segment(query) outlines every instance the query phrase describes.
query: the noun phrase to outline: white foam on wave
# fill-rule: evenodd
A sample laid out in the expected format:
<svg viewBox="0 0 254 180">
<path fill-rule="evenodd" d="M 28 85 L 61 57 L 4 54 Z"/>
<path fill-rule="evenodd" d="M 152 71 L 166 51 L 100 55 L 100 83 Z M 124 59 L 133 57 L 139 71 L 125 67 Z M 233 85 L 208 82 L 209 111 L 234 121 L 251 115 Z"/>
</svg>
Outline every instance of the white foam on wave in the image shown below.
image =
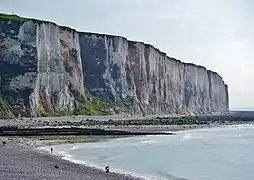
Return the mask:
<svg viewBox="0 0 254 180">
<path fill-rule="evenodd" d="M 48 152 L 50 151 L 50 148 L 48 147 L 37 147 L 36 149 Z"/>
<path fill-rule="evenodd" d="M 110 148 L 111 146 L 110 145 L 102 144 L 93 144 L 86 147 L 91 148 Z M 84 147 L 85 149 L 85 146 Z M 83 148 L 83 147 L 82 146 L 82 148 Z"/>
<path fill-rule="evenodd" d="M 193 136 L 191 135 L 193 134 L 187 133 L 182 136 L 182 140 L 187 140 L 192 139 Z"/>
<path fill-rule="evenodd" d="M 57 151 L 56 153 L 60 155 L 65 156 L 63 157 L 70 155 L 65 151 Z"/>
<path fill-rule="evenodd" d="M 36 149 L 40 151 L 47 152 L 45 153 L 50 153 L 51 151 L 51 147 L 49 146 L 46 146 L 42 147 L 37 147 Z"/>
<path fill-rule="evenodd" d="M 143 140 L 139 143 L 146 144 L 152 144 L 152 142 L 148 140 Z"/>
<path fill-rule="evenodd" d="M 164 176 L 164 180 L 165 180 L 166 177 L 167 179 L 168 180 L 189 180 L 183 177 L 178 177 L 175 175 L 171 173 L 165 172 L 164 172 L 157 170 L 157 174 L 158 173 Z"/>
<path fill-rule="evenodd" d="M 101 164 L 92 163 L 88 161 L 84 160 L 80 160 L 74 159 L 72 155 L 67 153 L 66 151 L 58 151 L 57 154 L 61 155 L 61 158 L 68 161 L 78 164 L 81 164 L 90 167 L 102 170 L 102 171 L 106 170 L 103 168 L 107 165 L 104 166 Z M 143 180 L 162 180 L 164 179 L 156 176 L 150 175 L 143 175 L 133 172 L 126 171 L 118 168 L 111 167 L 110 170 L 112 172 L 122 174 L 129 176 L 145 179 Z"/>
<path fill-rule="evenodd" d="M 57 156 L 61 157 L 62 158 L 71 158 L 72 157 L 67 151 L 59 150 L 61 151 L 54 150 L 54 155 Z M 54 147 L 52 146 L 47 146 L 43 147 L 39 147 L 35 149 L 42 151 L 49 153 L 51 152 L 51 147 Z"/>
<path fill-rule="evenodd" d="M 174 137 L 172 136 L 159 136 L 156 135 L 152 136 L 146 137 L 148 138 L 140 141 L 140 142 L 144 144 L 155 145 L 159 146 L 160 145 L 164 145 L 169 143 Z"/>
<path fill-rule="evenodd" d="M 79 145 L 75 145 L 71 148 L 69 149 L 74 150 L 81 148 L 80 147 Z"/>
</svg>

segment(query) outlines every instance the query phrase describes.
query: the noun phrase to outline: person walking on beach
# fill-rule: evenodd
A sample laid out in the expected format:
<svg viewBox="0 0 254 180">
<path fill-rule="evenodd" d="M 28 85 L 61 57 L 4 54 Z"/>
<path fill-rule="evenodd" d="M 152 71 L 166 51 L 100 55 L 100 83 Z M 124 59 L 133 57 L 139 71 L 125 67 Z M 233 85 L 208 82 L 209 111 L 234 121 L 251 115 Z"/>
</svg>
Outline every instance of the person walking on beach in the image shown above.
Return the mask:
<svg viewBox="0 0 254 180">
<path fill-rule="evenodd" d="M 105 168 L 107 174 L 109 171 L 109 166 L 107 166 Z"/>
<path fill-rule="evenodd" d="M 51 148 L 51 153 L 53 153 L 53 148 Z"/>
<path fill-rule="evenodd" d="M 59 165 L 57 163 L 54 167 L 56 168 L 54 169 L 58 169 L 59 167 Z"/>
</svg>

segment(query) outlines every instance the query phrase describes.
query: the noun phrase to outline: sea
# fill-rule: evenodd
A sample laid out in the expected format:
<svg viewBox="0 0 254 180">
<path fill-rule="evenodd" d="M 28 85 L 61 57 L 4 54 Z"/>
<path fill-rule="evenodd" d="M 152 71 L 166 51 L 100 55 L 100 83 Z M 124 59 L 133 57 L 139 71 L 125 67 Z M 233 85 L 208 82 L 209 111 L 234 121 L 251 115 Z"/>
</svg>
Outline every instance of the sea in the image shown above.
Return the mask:
<svg viewBox="0 0 254 180">
<path fill-rule="evenodd" d="M 55 153 L 62 156 L 62 158 L 76 163 L 83 164 L 103 169 L 105 166 L 110 165 L 110 171 L 128 174 L 154 180 L 178 180 L 182 179 L 191 180 L 254 180 L 254 125 L 249 124 L 247 125 L 234 125 L 203 129 L 195 129 L 176 132 L 176 135 L 164 136 L 166 135 L 140 136 L 114 139 L 106 141 L 91 143 L 69 144 L 65 144 L 53 146 Z"/>
</svg>

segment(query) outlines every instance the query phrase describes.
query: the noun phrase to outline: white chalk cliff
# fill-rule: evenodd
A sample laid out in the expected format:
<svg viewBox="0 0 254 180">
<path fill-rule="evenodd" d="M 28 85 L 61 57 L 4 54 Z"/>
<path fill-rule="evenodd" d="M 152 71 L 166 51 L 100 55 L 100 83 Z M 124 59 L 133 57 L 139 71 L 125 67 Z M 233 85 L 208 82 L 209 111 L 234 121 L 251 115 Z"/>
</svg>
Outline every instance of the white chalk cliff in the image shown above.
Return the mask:
<svg viewBox="0 0 254 180">
<path fill-rule="evenodd" d="M 216 112 L 227 112 L 229 107 L 227 86 L 218 74 L 208 70 L 204 67 L 182 62 L 168 56 L 152 46 L 141 42 L 129 41 L 123 37 L 92 33 L 78 32 L 71 28 L 58 26 L 54 23 L 34 20 L 13 20 L 8 18 L 0 18 L 0 94 L 12 107 L 13 111 L 22 115 L 40 116 L 42 111 L 46 112 L 73 113 L 77 103 L 91 103 L 87 97 L 91 95 L 109 103 L 115 113 L 148 114 L 198 114 Z"/>
</svg>

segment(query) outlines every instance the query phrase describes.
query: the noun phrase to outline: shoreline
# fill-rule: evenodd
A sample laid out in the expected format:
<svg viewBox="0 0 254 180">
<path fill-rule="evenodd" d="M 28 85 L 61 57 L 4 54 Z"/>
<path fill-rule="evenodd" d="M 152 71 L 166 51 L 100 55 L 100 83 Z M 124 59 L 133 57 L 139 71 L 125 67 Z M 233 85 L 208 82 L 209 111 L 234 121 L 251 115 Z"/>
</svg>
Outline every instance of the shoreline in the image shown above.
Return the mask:
<svg viewBox="0 0 254 180">
<path fill-rule="evenodd" d="M 141 175 L 130 172 L 118 172 L 113 171 L 109 173 L 105 173 L 102 169 L 96 166 L 96 164 L 80 164 L 64 158 L 56 154 L 51 154 L 46 151 L 42 150 L 43 147 L 55 145 L 73 143 L 77 143 L 77 139 L 66 141 L 60 141 L 56 139 L 52 141 L 37 139 L 41 137 L 34 138 L 30 137 L 6 137 L 0 136 L 0 140 L 6 140 L 8 144 L 4 145 L 0 145 L 0 154 L 3 154 L 5 156 L 0 156 L 0 179 L 7 180 L 16 180 L 20 179 L 27 180 L 39 179 L 75 180 L 79 180 L 83 179 L 90 180 L 145 180 L 156 179 L 154 178 L 149 178 L 149 175 Z M 109 140 L 115 138 L 130 137 L 128 136 L 107 136 L 106 138 L 102 136 L 96 136 L 97 139 L 91 139 L 95 136 L 84 136 L 84 138 L 91 138 L 86 141 L 89 142 L 95 142 L 103 140 Z M 205 127 L 201 126 L 196 129 L 212 128 L 212 126 Z M 60 168 L 55 170 L 54 166 L 55 164 L 59 164 Z M 178 132 L 189 130 L 194 130 L 191 128 L 189 129 L 179 130 Z M 50 139 L 49 136 L 45 136 L 44 139 Z M 50 136 L 55 137 L 57 136 Z"/>
<path fill-rule="evenodd" d="M 51 154 L 50 151 L 44 148 L 49 147 L 56 145 L 65 144 L 71 144 L 88 143 L 101 141 L 105 141 L 117 138 L 123 138 L 131 136 L 95 136 L 87 137 L 89 136 L 79 137 L 82 138 L 87 139 L 87 142 L 77 142 L 75 138 L 75 140 L 63 141 L 55 139 L 51 141 L 37 139 L 40 137 L 6 137 L 0 136 L 0 141 L 5 141 L 8 143 L 5 145 L 0 144 L 0 154 L 3 154 L 4 156 L 0 156 L 0 165 L 0 179 L 7 180 L 15 180 L 22 179 L 26 180 L 37 179 L 42 176 L 44 176 L 44 179 L 75 180 L 84 180 L 82 179 L 91 180 L 149 180 L 140 176 L 138 177 L 134 175 L 130 172 L 126 173 L 110 171 L 109 173 L 106 173 L 104 169 L 99 168 L 90 164 L 84 164 L 76 163 L 70 160 L 66 159 L 58 153 Z M 42 169 L 44 175 L 35 171 L 32 171 L 28 169 L 34 166 L 39 166 L 40 168 L 35 169 Z M 54 166 L 55 164 L 59 164 L 59 168 L 60 172 L 55 169 Z M 15 166 L 15 169 L 19 169 L 19 172 L 13 172 L 13 166 Z M 36 161 L 41 162 L 41 164 L 35 163 L 34 158 Z M 44 164 L 49 165 L 45 168 Z M 19 161 L 15 161 L 17 156 L 18 160 Z M 25 166 L 29 163 L 29 167 Z M 75 169 L 75 173 L 71 172 Z M 52 173 L 53 170 L 56 173 Z M 30 175 L 27 175 L 29 171 Z M 57 174 L 58 177 L 54 176 Z M 15 165 L 12 163 L 15 162 Z"/>
<path fill-rule="evenodd" d="M 26 180 L 42 178 L 40 179 L 50 179 L 69 180 L 73 179 L 102 180 L 140 180 L 145 178 L 133 177 L 127 174 L 117 173 L 112 172 L 108 173 L 100 169 L 87 165 L 82 165 L 62 159 L 61 157 L 50 154 L 36 148 L 41 147 L 71 143 L 77 143 L 94 142 L 102 140 L 108 140 L 114 138 L 129 137 L 139 133 L 145 133 L 143 135 L 149 134 L 149 133 L 154 135 L 168 132 L 172 133 L 166 135 L 172 135 L 176 132 L 194 129 L 212 128 L 227 125 L 249 124 L 254 122 L 252 121 L 241 121 L 243 118 L 238 121 L 232 121 L 231 117 L 225 121 L 224 116 L 217 116 L 218 120 L 209 121 L 205 123 L 201 120 L 195 117 L 188 119 L 187 117 L 167 118 L 157 119 L 159 118 L 153 118 L 146 120 L 138 120 L 132 117 L 132 119 L 126 120 L 108 119 L 108 117 L 101 117 L 103 120 L 84 119 L 75 117 L 68 117 L 70 120 L 58 118 L 44 118 L 44 120 L 33 119 L 13 120 L 6 121 L 0 119 L 0 132 L 3 132 L 3 128 L 9 128 L 15 131 L 15 128 L 27 128 L 28 131 L 37 128 L 41 129 L 46 128 L 50 128 L 50 131 L 54 131 L 60 128 L 84 128 L 89 131 L 93 129 L 101 130 L 106 132 L 111 131 L 122 131 L 131 133 L 124 136 L 107 135 L 106 138 L 102 134 L 95 136 L 72 136 L 64 134 L 60 136 L 55 135 L 53 136 L 42 134 L 36 137 L 31 136 L 23 137 L 19 137 L 14 133 L 12 137 L 0 136 L 0 140 L 6 141 L 7 145 L 0 145 L 0 153 L 5 155 L 0 157 L 0 170 L 0 179 L 7 180 L 12 179 L 10 180 L 22 179 Z M 60 168 L 55 170 L 54 164 L 59 164 Z M 179 119 L 181 123 L 189 122 L 186 124 L 179 124 Z M 86 140 L 77 139 L 82 137 Z M 60 137 L 65 137 L 61 139 L 56 139 Z M 35 163 L 34 159 L 38 160 Z"/>
<path fill-rule="evenodd" d="M 30 117 L 26 117 L 6 119 L 0 119 L 0 127 L 17 127 L 21 128 L 44 127 L 58 127 L 62 126 L 75 127 L 79 127 L 81 126 L 89 128 L 104 128 L 113 127 L 117 128 L 122 126 L 126 127 L 131 126 L 143 126 L 152 125 L 156 126 L 171 125 L 201 125 L 224 124 L 233 124 L 244 123 L 254 121 L 254 112 L 242 112 L 232 112 L 225 114 L 217 113 L 213 114 L 199 115 L 164 115 L 142 116 L 131 116 L 127 114 L 119 114 L 103 116 L 85 116 L 81 115 L 75 116 L 48 117 L 35 117 L 37 118 Z"/>
<path fill-rule="evenodd" d="M 0 148 L 0 154 L 5 155 L 0 157 L 0 169 L 2 169 L 0 172 L 0 179 L 7 180 L 16 180 L 20 179 L 25 180 L 41 179 L 45 179 L 52 180 L 50 179 L 65 180 L 79 180 L 83 179 L 90 180 L 141 180 L 143 179 L 141 178 L 132 177 L 126 174 L 120 174 L 111 172 L 107 173 L 99 169 L 90 167 L 85 165 L 82 165 L 65 160 L 58 156 L 48 154 L 32 148 L 27 146 L 17 145 L 13 145 L 9 144 Z M 59 164 L 59 168 L 55 170 L 54 165 Z"/>
<path fill-rule="evenodd" d="M 35 179 L 46 174 L 48 175 L 44 179 L 59 179 L 55 177 L 55 171 L 59 173 L 58 171 L 53 168 L 54 164 L 59 164 L 60 168 L 59 169 L 63 166 L 64 167 L 61 171 L 61 173 L 57 176 L 61 176 L 61 180 L 71 180 L 76 178 L 69 178 L 68 176 L 72 174 L 76 176 L 78 173 L 77 179 L 99 180 L 146 180 L 150 178 L 148 177 L 134 174 L 131 172 L 114 172 L 106 173 L 101 169 L 97 167 L 90 164 L 78 164 L 69 160 L 67 160 L 55 154 L 51 154 L 46 151 L 41 150 L 43 147 L 55 145 L 73 143 L 77 143 L 77 139 L 63 140 L 59 140 L 60 135 L 54 140 L 47 140 L 53 137 L 55 138 L 56 136 L 48 136 L 26 137 L 8 137 L 0 136 L 0 140 L 3 140 L 7 142 L 6 146 L 0 145 L 0 154 L 4 154 L 6 156 L 0 158 L 0 162 L 5 162 L 0 165 L 0 168 L 5 169 L 2 173 L 0 170 L 0 180 L 1 176 L 6 177 L 6 180 L 13 179 L 11 180 L 22 179 L 26 180 Z M 118 138 L 131 137 L 129 136 L 105 136 L 85 136 L 78 136 L 81 137 L 88 138 L 88 142 L 95 142 L 100 141 L 109 140 L 113 138 Z M 32 173 L 30 169 L 28 169 L 34 166 L 43 171 L 43 174 L 37 173 L 35 169 Z M 72 173 L 68 167 L 71 167 L 75 168 L 75 174 Z M 12 171 L 14 165 L 15 169 L 19 168 L 18 174 Z M 19 161 L 16 161 L 13 165 L 13 157 L 18 157 Z M 35 158 L 39 161 L 43 164 L 34 163 L 33 158 Z M 26 158 L 28 154 L 33 157 L 32 159 Z M 24 162 L 29 164 L 30 167 L 24 166 Z M 27 177 L 22 174 L 27 174 L 28 172 L 31 174 Z M 174 128 L 170 130 L 178 131 Z M 39 140 L 43 137 L 45 140 Z M 46 167 L 43 165 L 45 164 L 49 165 Z M 165 128 L 164 131 L 169 129 Z M 71 137 L 77 137 L 76 135 Z M 1 167 L 2 164 L 5 167 Z M 91 139 L 95 137 L 95 139 Z"/>
<path fill-rule="evenodd" d="M 112 139 L 128 137 L 136 136 L 157 135 L 161 135 L 170 136 L 174 135 L 179 132 L 189 130 L 219 127 L 226 125 L 224 124 L 202 125 L 163 125 L 129 126 L 122 126 L 118 127 L 112 126 L 113 127 L 106 126 L 108 127 L 103 126 L 95 130 L 94 127 L 87 128 L 79 127 L 62 127 L 64 126 L 56 127 L 45 127 L 29 128 L 23 129 L 23 128 L 3 127 L 0 126 L 0 140 L 3 140 L 15 145 L 20 144 L 25 145 L 36 148 L 37 147 L 55 145 L 64 144 L 81 143 L 103 141 Z M 84 134 L 77 134 L 61 133 L 55 132 L 60 130 L 66 131 L 66 128 L 74 131 L 79 130 L 85 131 Z M 25 131 L 25 134 L 16 133 L 16 129 L 17 130 Z M 98 129 L 102 133 L 98 133 Z M 230 125 L 236 125 L 240 123 L 235 124 Z M 247 124 L 246 122 L 242 124 Z M 2 134 L 7 134 L 6 136 Z M 46 133 L 43 132 L 46 130 Z M 33 132 L 38 131 L 39 132 Z M 53 134 L 50 133 L 53 132 Z"/>
<path fill-rule="evenodd" d="M 140 180 L 160 180 L 161 178 L 147 174 L 143 175 L 133 172 L 125 172 L 121 169 L 118 169 L 114 168 L 111 172 L 118 174 L 126 175 L 132 177 L 136 179 L 137 178 Z M 95 163 L 91 162 L 84 160 L 86 161 L 81 162 L 77 160 L 71 159 L 68 155 L 68 153 L 66 157 L 65 155 L 58 152 L 53 156 L 57 156 L 72 163 L 73 163 L 86 166 L 87 167 L 94 168 L 102 171 L 103 172 L 104 172 L 104 168 L 101 166 Z M 212 126 L 205 126 L 207 127 L 200 126 L 196 128 L 192 128 L 181 130 L 175 130 L 178 132 L 182 132 L 192 130 L 204 129 L 217 128 L 225 128 L 230 126 L 241 125 L 249 125 L 249 123 L 246 123 L 242 124 L 228 125 L 222 126 L 224 125 Z M 49 148 L 53 146 L 42 146 L 42 147 L 35 148 L 41 151 L 45 152 L 51 155 L 50 153 L 50 149 Z M 186 179 L 175 177 L 172 176 L 172 179 L 173 180 L 188 180 Z M 134 136 L 127 136 L 123 137 L 118 137 L 121 138 L 125 138 L 132 137 Z M 92 143 L 96 142 L 105 141 L 105 139 L 103 140 L 101 140 L 92 142 Z M 62 143 L 64 144 L 71 145 L 70 143 Z M 73 143 L 78 145 L 80 143 Z M 111 139 L 107 139 L 106 141 L 109 140 L 113 140 Z M 88 163 L 89 164 L 84 164 L 84 163 Z M 170 180 L 171 180 L 171 179 L 167 179 Z M 114 137 L 113 139 L 115 139 Z M 59 145 L 61 145 L 60 143 Z M 52 145 L 54 146 L 56 145 Z"/>
<path fill-rule="evenodd" d="M 106 173 L 105 172 L 104 166 L 96 164 L 96 163 L 90 161 L 84 160 L 81 161 L 70 158 L 72 156 L 61 154 L 63 153 L 57 152 L 51 155 L 50 148 L 53 146 L 45 146 L 41 147 L 34 148 L 41 153 L 45 153 L 51 156 L 55 156 L 60 158 L 63 160 L 79 165 L 84 166 L 88 168 L 96 169 L 102 172 L 102 173 Z M 116 174 L 125 176 L 134 180 L 160 180 L 159 177 L 157 177 L 150 175 L 145 175 L 139 174 L 135 172 L 128 171 L 124 171 L 123 169 L 116 168 L 111 166 L 110 168 L 110 172 Z M 59 144 L 55 146 L 64 145 L 65 143 L 63 144 Z M 80 143 L 75 143 L 73 144 L 77 145 Z M 68 145 L 72 145 L 70 144 L 65 144 Z M 120 138 L 124 138 L 126 137 L 122 137 Z M 53 145 L 54 148 L 55 145 Z M 94 143 L 93 141 L 92 143 Z"/>
<path fill-rule="evenodd" d="M 8 143 L 5 145 L 0 145 L 0 154 L 4 154 L 9 161 L 13 162 L 12 157 L 22 157 L 18 160 L 29 162 L 31 168 L 33 165 L 33 161 L 26 158 L 27 154 L 35 158 L 40 162 L 45 161 L 42 163 L 50 164 L 51 171 L 55 170 L 54 169 L 54 164 L 59 164 L 60 168 L 64 165 L 64 170 L 62 171 L 61 180 L 75 180 L 75 179 L 79 180 L 83 179 L 92 180 L 149 180 L 155 180 L 156 178 L 148 175 L 144 175 L 138 174 L 131 172 L 125 172 L 122 170 L 116 170 L 115 168 L 108 173 L 105 173 L 105 170 L 101 167 L 99 167 L 95 164 L 91 163 L 87 164 L 79 163 L 73 161 L 58 153 L 51 154 L 49 148 L 52 146 L 64 144 L 69 144 L 90 143 L 110 140 L 118 138 L 123 138 L 134 137 L 132 136 L 98 136 L 95 140 L 91 139 L 86 142 L 66 141 L 52 140 L 54 141 L 46 141 L 38 139 L 40 137 L 8 137 L 0 136 L 1 141 L 5 141 Z M 10 169 L 9 167 L 13 168 L 13 165 L 11 165 L 3 158 L 5 157 L 0 157 L 0 162 L 4 162 L 4 168 L 0 164 L 0 168 L 4 169 L 3 174 L 3 176 L 1 170 L 0 171 L 0 180 L 2 176 L 6 178 L 6 180 L 17 180 L 21 178 L 25 180 L 36 179 L 35 178 L 43 175 L 39 174 L 34 175 L 35 172 L 30 172 L 27 167 L 24 168 L 23 164 L 16 162 L 15 167 L 17 166 L 22 167 L 21 170 L 25 169 L 23 173 L 26 174 L 29 172 L 31 173 L 27 178 L 22 175 L 17 178 L 14 178 L 17 176 L 15 172 L 9 173 Z M 69 166 L 76 169 L 75 175 L 78 174 L 77 178 L 69 178 L 64 171 L 70 172 Z M 54 174 L 48 174 L 46 179 L 50 179 L 54 178 L 54 180 L 59 178 L 54 177 L 53 178 Z M 44 166 L 42 171 L 49 171 L 49 169 Z M 93 138 L 97 136 L 94 136 L 88 137 L 84 136 L 85 139 Z M 4 172 L 7 172 L 7 174 L 4 175 Z M 34 165 L 38 167 L 38 164 Z M 83 173 L 85 169 L 85 173 Z"/>
<path fill-rule="evenodd" d="M 102 116 L 82 116 L 50 117 L 26 118 L 16 119 L 18 118 L 10 119 L 0 119 L 0 136 L 16 136 L 61 135 L 131 135 L 142 135 L 165 134 L 165 132 L 171 132 L 172 135 L 176 131 L 196 128 L 211 127 L 225 125 L 229 125 L 250 123 L 254 121 L 254 112 L 249 116 L 239 113 L 233 113 L 228 115 L 222 114 L 192 116 L 173 116 L 153 116 L 149 117 L 133 116 L 122 115 Z"/>
</svg>

